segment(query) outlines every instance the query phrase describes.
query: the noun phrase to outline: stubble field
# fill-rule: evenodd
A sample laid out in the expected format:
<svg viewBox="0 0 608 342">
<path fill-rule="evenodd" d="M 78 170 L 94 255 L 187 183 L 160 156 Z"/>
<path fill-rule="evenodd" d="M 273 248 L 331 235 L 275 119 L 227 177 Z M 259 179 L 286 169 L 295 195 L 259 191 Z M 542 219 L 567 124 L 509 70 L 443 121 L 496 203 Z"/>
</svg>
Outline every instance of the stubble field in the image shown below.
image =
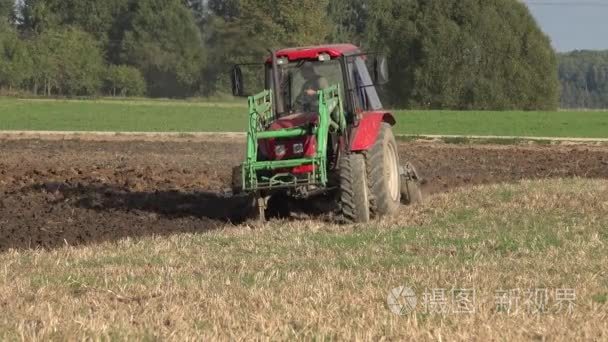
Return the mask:
<svg viewBox="0 0 608 342">
<path fill-rule="evenodd" d="M 400 142 L 400 156 L 418 164 L 427 182 L 424 190 L 429 199 L 424 204 L 403 208 L 398 216 L 363 226 L 346 226 L 303 213 L 292 220 L 270 222 L 263 226 L 237 220 L 247 199 L 224 196 L 232 166 L 238 164 L 244 152 L 241 140 L 172 138 L 130 142 L 124 138 L 95 141 L 83 138 L 76 140 L 49 140 L 7 139 L 0 141 L 0 339 L 56 340 L 89 338 L 171 340 L 215 338 L 232 339 L 266 338 L 479 340 L 548 339 L 583 339 L 598 340 L 607 339 L 608 253 L 608 148 L 600 146 L 538 146 L 456 145 L 415 142 Z M 417 307 L 403 316 L 395 315 L 386 301 L 390 290 L 400 286 L 410 287 L 416 295 Z M 466 305 L 455 294 L 476 293 Z M 509 291 L 510 307 L 505 306 L 501 290 Z"/>
</svg>

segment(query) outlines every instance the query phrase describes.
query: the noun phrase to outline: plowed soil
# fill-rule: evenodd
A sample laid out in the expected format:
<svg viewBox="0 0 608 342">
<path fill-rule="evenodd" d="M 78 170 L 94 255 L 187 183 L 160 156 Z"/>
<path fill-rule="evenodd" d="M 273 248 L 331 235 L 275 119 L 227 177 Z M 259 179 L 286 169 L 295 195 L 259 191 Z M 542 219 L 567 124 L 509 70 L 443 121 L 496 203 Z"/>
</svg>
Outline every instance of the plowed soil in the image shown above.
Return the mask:
<svg viewBox="0 0 608 342">
<path fill-rule="evenodd" d="M 0 252 L 11 248 L 24 249 L 46 248 L 51 249 L 66 245 L 79 245 L 111 241 L 127 237 L 159 236 L 183 232 L 198 232 L 223 227 L 229 222 L 237 221 L 249 199 L 224 195 L 224 191 L 230 184 L 231 168 L 240 162 L 244 153 L 244 145 L 238 140 L 187 141 L 181 138 L 170 141 L 143 141 L 31 140 L 11 140 L 0 141 Z M 425 191 L 428 195 L 478 184 L 513 182 L 523 179 L 565 177 L 608 178 L 608 148 L 595 146 L 523 146 L 453 145 L 434 143 L 399 143 L 402 160 L 412 160 L 426 180 Z"/>
</svg>

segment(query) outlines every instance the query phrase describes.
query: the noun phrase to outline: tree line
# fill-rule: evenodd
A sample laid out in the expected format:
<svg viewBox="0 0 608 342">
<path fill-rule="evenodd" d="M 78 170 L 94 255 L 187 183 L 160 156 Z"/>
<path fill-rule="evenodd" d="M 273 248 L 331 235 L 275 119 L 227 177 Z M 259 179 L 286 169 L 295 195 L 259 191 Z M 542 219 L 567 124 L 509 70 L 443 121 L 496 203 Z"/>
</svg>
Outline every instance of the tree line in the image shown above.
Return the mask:
<svg viewBox="0 0 608 342">
<path fill-rule="evenodd" d="M 608 51 L 575 51 L 573 52 L 559 54 L 559 76 L 561 83 L 562 92 L 560 104 L 561 108 L 608 108 Z"/>
<path fill-rule="evenodd" d="M 43 95 L 87 96 L 100 94 L 130 96 L 174 97 L 207 96 L 225 92 L 229 89 L 227 72 L 233 63 L 260 61 L 270 48 L 338 42 L 352 42 L 367 50 L 386 54 L 389 58 L 392 78 L 383 90 L 387 105 L 412 108 L 497 109 L 549 109 L 557 107 L 559 96 L 556 56 L 547 37 L 541 31 L 525 5 L 516 0 L 286 0 L 278 2 L 271 0 L 24 0 L 15 8 L 12 0 L 0 0 L 0 87 L 25 91 Z"/>
</svg>

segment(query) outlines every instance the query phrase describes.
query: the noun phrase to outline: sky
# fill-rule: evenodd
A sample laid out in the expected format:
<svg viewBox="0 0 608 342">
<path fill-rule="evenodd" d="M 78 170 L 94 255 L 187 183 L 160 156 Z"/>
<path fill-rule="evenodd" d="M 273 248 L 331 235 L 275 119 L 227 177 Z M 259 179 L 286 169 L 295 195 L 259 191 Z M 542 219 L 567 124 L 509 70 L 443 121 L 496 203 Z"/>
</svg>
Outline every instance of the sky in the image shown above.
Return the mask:
<svg viewBox="0 0 608 342">
<path fill-rule="evenodd" d="M 608 50 L 608 0 L 522 0 L 527 4 L 543 31 L 551 38 L 554 48 L 559 52 L 565 52 L 575 50 Z"/>
</svg>

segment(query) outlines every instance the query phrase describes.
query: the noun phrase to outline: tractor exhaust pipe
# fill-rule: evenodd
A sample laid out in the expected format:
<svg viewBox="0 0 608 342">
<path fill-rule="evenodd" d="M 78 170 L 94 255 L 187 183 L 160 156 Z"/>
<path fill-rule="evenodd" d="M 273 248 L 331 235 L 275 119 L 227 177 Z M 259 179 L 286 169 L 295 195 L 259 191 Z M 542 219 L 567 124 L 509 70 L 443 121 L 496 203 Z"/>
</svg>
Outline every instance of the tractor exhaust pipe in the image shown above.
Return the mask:
<svg viewBox="0 0 608 342">
<path fill-rule="evenodd" d="M 278 59 L 275 51 L 269 50 L 271 54 L 272 58 L 272 79 L 273 89 L 272 89 L 274 101 L 275 113 L 275 117 L 277 118 L 285 112 L 283 97 L 280 90 L 280 84 L 279 70 Z"/>
</svg>

